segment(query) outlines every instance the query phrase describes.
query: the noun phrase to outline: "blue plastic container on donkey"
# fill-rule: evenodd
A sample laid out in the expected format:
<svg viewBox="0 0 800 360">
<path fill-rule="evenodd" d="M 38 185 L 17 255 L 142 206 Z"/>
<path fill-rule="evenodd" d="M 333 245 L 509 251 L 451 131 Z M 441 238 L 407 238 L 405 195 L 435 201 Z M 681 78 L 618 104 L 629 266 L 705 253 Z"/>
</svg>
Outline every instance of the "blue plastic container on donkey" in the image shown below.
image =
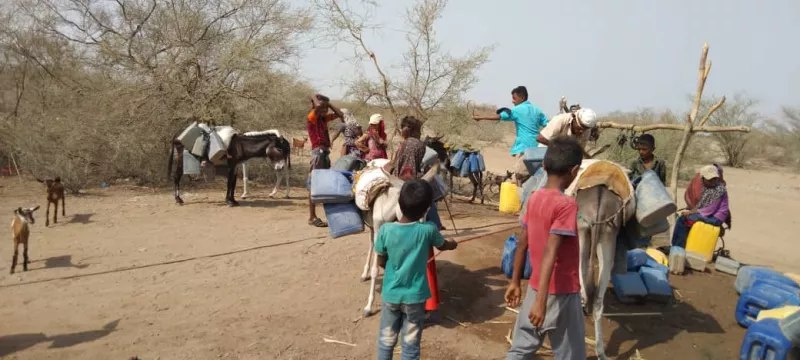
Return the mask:
<svg viewBox="0 0 800 360">
<path fill-rule="evenodd" d="M 755 322 L 760 311 L 772 309 L 785 305 L 800 305 L 800 289 L 792 287 L 772 283 L 759 279 L 754 282 L 751 288 L 741 295 L 737 303 L 735 316 L 738 323 L 742 326 L 747 328 Z"/>
<path fill-rule="evenodd" d="M 364 224 L 361 215 L 361 211 L 353 201 L 348 203 L 331 203 L 323 204 L 324 211 L 329 224 L 329 231 L 332 238 L 336 238 L 344 236 L 363 232 L 364 228 Z"/>
<path fill-rule="evenodd" d="M 345 172 L 327 169 L 317 169 L 312 171 L 310 185 L 311 201 L 315 203 L 346 203 L 350 202 L 354 199 L 351 182 Z"/>
</svg>

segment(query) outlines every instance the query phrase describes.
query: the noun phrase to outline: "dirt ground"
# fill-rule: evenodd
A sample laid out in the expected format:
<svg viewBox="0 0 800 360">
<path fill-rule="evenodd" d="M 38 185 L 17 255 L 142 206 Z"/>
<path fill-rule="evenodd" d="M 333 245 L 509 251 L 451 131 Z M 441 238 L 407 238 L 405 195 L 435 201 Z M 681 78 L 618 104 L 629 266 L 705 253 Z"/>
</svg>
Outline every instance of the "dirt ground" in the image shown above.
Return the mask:
<svg viewBox="0 0 800 360">
<path fill-rule="evenodd" d="M 0 247 L 3 270 L 0 274 L 0 359 L 126 359 L 137 354 L 142 359 L 366 359 L 374 357 L 378 317 L 361 318 L 369 286 L 359 281 L 368 245 L 367 233 L 330 240 L 327 230 L 306 226 L 305 189 L 293 188 L 291 199 L 267 199 L 268 186 L 254 188 L 255 197 L 232 209 L 223 206 L 223 185 L 220 181 L 205 189 L 187 188 L 184 207 L 175 206 L 168 191 L 121 186 L 89 190 L 86 195 L 67 197 L 67 217 L 45 229 L 43 207 L 31 233 L 30 270 L 9 275 L 11 241 Z M 443 323 L 426 328 L 423 340 L 423 359 L 502 359 L 507 346 L 504 338 L 515 317 L 501 306 L 505 280 L 498 270 L 503 240 L 514 231 L 515 217 L 499 214 L 494 208 L 455 201 L 451 207 L 460 234 L 456 237 L 444 208 L 440 209 L 449 236 L 459 240 L 474 239 L 438 257 L 444 316 Z M 662 316 L 608 317 L 603 323 L 609 356 L 627 359 L 638 349 L 645 359 L 735 359 L 744 331 L 736 325 L 733 314 L 736 299 L 732 276 L 697 273 L 671 279 L 677 298 L 670 304 L 621 305 L 608 293 L 606 313 L 662 312 Z M 800 187 L 797 174 L 727 170 L 735 227 L 725 238 L 734 257 L 745 262 L 769 265 L 781 270 L 800 271 L 800 257 L 793 234 L 799 232 Z M 36 182 L 19 183 L 17 178 L 0 178 L 0 201 L 9 221 L 13 207 L 44 204 L 44 189 Z M 488 162 L 491 170 L 505 167 L 506 155 L 497 150 Z M 356 346 L 323 343 L 325 337 L 351 343 Z M 587 334 L 593 337 L 591 324 L 587 323 Z"/>
</svg>

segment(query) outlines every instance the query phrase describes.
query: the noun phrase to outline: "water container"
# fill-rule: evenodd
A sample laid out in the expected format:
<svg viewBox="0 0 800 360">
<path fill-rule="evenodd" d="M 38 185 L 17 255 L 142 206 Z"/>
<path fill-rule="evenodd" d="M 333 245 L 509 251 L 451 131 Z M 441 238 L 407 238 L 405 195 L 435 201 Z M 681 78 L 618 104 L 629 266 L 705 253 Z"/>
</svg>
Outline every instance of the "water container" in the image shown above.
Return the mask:
<svg viewBox="0 0 800 360">
<path fill-rule="evenodd" d="M 510 279 L 513 274 L 513 265 L 517 244 L 517 239 L 515 235 L 511 235 L 505 242 L 501 260 L 501 268 L 506 277 Z M 529 279 L 532 271 L 530 261 L 530 257 L 529 252 L 526 252 L 524 268 L 522 279 Z"/>
<path fill-rule="evenodd" d="M 658 249 L 650 247 L 645 250 L 648 256 L 655 261 L 660 264 L 666 266 L 668 265 L 668 256 Z"/>
<path fill-rule="evenodd" d="M 478 172 L 480 172 L 480 166 L 477 153 L 471 153 L 469 157 L 469 168 L 471 173 Z"/>
<path fill-rule="evenodd" d="M 183 166 L 183 174 L 188 175 L 200 175 L 200 161 L 187 150 L 183 149 L 183 154 L 182 160 Z"/>
<path fill-rule="evenodd" d="M 800 276 L 799 274 L 791 273 L 784 273 L 785 276 L 794 281 L 800 286 Z"/>
<path fill-rule="evenodd" d="M 460 170 L 466 156 L 465 152 L 462 150 L 460 150 L 455 153 L 451 159 L 451 167 L 456 170 Z"/>
<path fill-rule="evenodd" d="M 364 226 L 360 209 L 352 202 L 346 203 L 329 203 L 323 204 L 324 211 L 329 225 L 329 231 L 332 238 L 336 238 L 347 235 L 363 232 Z"/>
<path fill-rule="evenodd" d="M 669 272 L 669 268 L 665 265 L 659 263 L 651 258 L 648 258 L 644 266 L 642 267 L 645 267 L 659 271 L 663 273 L 665 277 L 668 277 Z"/>
<path fill-rule="evenodd" d="M 649 226 L 644 226 L 637 222 L 637 231 L 641 237 L 650 237 L 659 234 L 663 233 L 668 232 L 670 228 L 668 220 L 665 218 L 658 221 L 654 224 Z"/>
<path fill-rule="evenodd" d="M 499 211 L 503 213 L 512 214 L 516 213 L 520 210 L 521 204 L 520 199 L 517 193 L 517 187 L 514 183 L 506 181 L 501 184 L 500 189 L 500 198 Z"/>
<path fill-rule="evenodd" d="M 448 189 L 443 178 L 438 174 L 436 174 L 431 182 L 431 185 L 433 189 L 433 200 L 438 201 L 442 199 L 447 195 Z"/>
<path fill-rule="evenodd" d="M 651 170 L 647 170 L 642 175 L 635 189 L 636 209 L 635 213 L 637 221 L 645 227 L 650 227 L 666 219 L 667 217 L 676 212 L 677 208 L 669 193 L 656 173 Z"/>
<path fill-rule="evenodd" d="M 234 134 L 238 133 L 233 127 L 229 126 L 216 126 L 213 131 L 219 136 L 223 143 L 223 148 L 227 149 Z"/>
<path fill-rule="evenodd" d="M 463 160 L 460 169 L 460 175 L 461 177 L 465 177 L 469 176 L 470 172 L 470 164 L 469 157 L 470 156 L 466 155 Z"/>
<path fill-rule="evenodd" d="M 721 256 L 718 256 L 715 265 L 715 271 L 726 273 L 732 275 L 736 276 L 740 267 L 740 263 L 732 259 Z"/>
<path fill-rule="evenodd" d="M 757 317 L 757 321 L 760 321 L 764 319 L 771 318 L 781 320 L 788 317 L 788 316 L 800 311 L 800 306 L 790 305 L 786 305 L 778 308 L 766 310 L 761 310 Z"/>
<path fill-rule="evenodd" d="M 642 297 L 647 295 L 647 289 L 639 273 L 637 272 L 629 272 L 624 274 L 612 274 L 611 282 L 612 282 L 614 288 L 614 292 L 620 301 L 624 302 L 628 302 L 631 297 Z"/>
<path fill-rule="evenodd" d="M 332 170 L 349 171 L 357 171 L 362 169 L 367 165 L 364 161 L 352 155 L 346 155 L 338 158 L 331 167 Z"/>
<path fill-rule="evenodd" d="M 204 131 L 199 127 L 197 122 L 194 122 L 184 130 L 176 139 L 181 142 L 185 149 L 191 149 L 194 145 L 198 137 L 202 137 Z"/>
<path fill-rule="evenodd" d="M 682 275 L 685 271 L 686 253 L 684 248 L 677 246 L 673 246 L 670 248 L 669 261 L 669 271 L 673 274 Z"/>
<path fill-rule="evenodd" d="M 693 224 L 687 238 L 686 245 L 686 250 L 691 251 L 703 256 L 706 262 L 710 262 L 712 260 L 714 251 L 718 240 L 721 228 L 713 225 L 698 221 Z"/>
<path fill-rule="evenodd" d="M 485 161 L 483 156 L 481 155 L 483 154 L 478 153 L 477 155 L 479 166 L 479 171 L 483 172 L 486 171 Z"/>
<path fill-rule="evenodd" d="M 351 182 L 341 171 L 326 169 L 316 169 L 311 172 L 310 191 L 311 201 L 314 203 L 348 203 L 354 199 Z"/>
<path fill-rule="evenodd" d="M 640 267 L 644 266 L 647 261 L 648 257 L 644 249 L 634 249 L 629 251 L 628 251 L 626 256 L 627 260 L 627 270 L 634 272 L 638 271 Z"/>
<path fill-rule="evenodd" d="M 208 140 L 205 136 L 201 136 L 196 139 L 194 144 L 190 151 L 194 155 L 200 157 L 205 156 L 208 148 L 208 144 L 209 144 Z"/>
<path fill-rule="evenodd" d="M 744 266 L 739 269 L 735 283 L 735 288 L 737 293 L 741 294 L 745 292 L 758 280 L 784 286 L 791 287 L 800 288 L 800 286 L 790 278 L 781 273 L 768 268 L 755 266 Z"/>
<path fill-rule="evenodd" d="M 740 359 L 745 360 L 787 360 L 798 359 L 797 349 L 793 347 L 792 341 L 784 335 L 779 321 L 775 319 L 767 319 L 754 323 L 747 331 L 743 340 L 740 352 Z"/>
<path fill-rule="evenodd" d="M 527 209 L 526 205 L 531 193 L 542 188 L 546 184 L 547 178 L 547 174 L 541 166 L 533 176 L 529 177 L 523 184 L 522 189 L 522 193 L 520 197 L 521 201 L 521 205 L 520 216 L 524 216 Z"/>
<path fill-rule="evenodd" d="M 672 298 L 672 289 L 670 286 L 666 273 L 659 268 L 641 267 L 639 273 L 647 290 L 648 297 L 652 297 L 658 299 Z"/>
<path fill-rule="evenodd" d="M 529 174 L 535 174 L 539 167 L 541 167 L 544 158 L 546 153 L 547 149 L 546 147 L 532 147 L 526 149 L 523 155 L 523 162 L 527 169 Z"/>
<path fill-rule="evenodd" d="M 706 268 L 707 262 L 704 256 L 688 250 L 686 250 L 686 265 L 693 270 L 700 272 L 704 272 Z"/>
<path fill-rule="evenodd" d="M 737 303 L 735 316 L 738 323 L 744 327 L 748 327 L 754 323 L 760 311 L 777 308 L 787 305 L 800 305 L 800 289 L 788 287 L 781 285 L 756 280 L 752 287 L 747 291 L 741 295 Z"/>
<path fill-rule="evenodd" d="M 426 150 L 423 159 L 422 163 L 424 167 L 431 166 L 437 159 L 438 161 L 438 154 L 435 150 L 431 148 L 426 146 Z"/>
<path fill-rule="evenodd" d="M 213 163 L 218 165 L 222 164 L 226 162 L 226 155 L 227 153 L 226 148 L 222 139 L 218 133 L 214 131 L 209 134 L 209 150 L 208 157 Z"/>
<path fill-rule="evenodd" d="M 782 333 L 796 346 L 800 346 L 800 309 L 791 314 L 785 318 L 779 321 Z"/>
</svg>

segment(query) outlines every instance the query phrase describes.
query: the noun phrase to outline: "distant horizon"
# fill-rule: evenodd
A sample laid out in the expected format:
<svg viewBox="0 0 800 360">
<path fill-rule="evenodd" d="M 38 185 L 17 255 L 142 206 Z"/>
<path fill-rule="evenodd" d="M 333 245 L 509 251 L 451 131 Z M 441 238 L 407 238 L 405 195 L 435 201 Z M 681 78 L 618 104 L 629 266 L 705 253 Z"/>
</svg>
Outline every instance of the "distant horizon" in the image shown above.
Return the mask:
<svg viewBox="0 0 800 360">
<path fill-rule="evenodd" d="M 757 100 L 756 110 L 766 117 L 778 120 L 783 119 L 783 107 L 800 107 L 800 74 L 799 49 L 787 46 L 800 31 L 800 2 L 781 0 L 766 2 L 712 0 L 701 2 L 678 0 L 667 2 L 651 0 L 601 3 L 566 0 L 555 3 L 508 0 L 501 6 L 488 6 L 476 0 L 461 0 L 449 3 L 444 15 L 436 24 L 436 36 L 444 50 L 457 57 L 480 46 L 495 44 L 488 63 L 477 72 L 478 81 L 463 99 L 496 106 L 509 106 L 511 88 L 521 85 L 528 87 L 531 100 L 551 116 L 556 113 L 560 97 L 593 109 L 602 115 L 617 111 L 630 112 L 646 109 L 683 113 L 689 110 L 697 79 L 697 69 L 703 44 L 709 42 L 709 59 L 713 64 L 703 97 L 724 96 L 731 100 L 737 93 Z M 343 98 L 347 89 L 344 80 L 357 72 L 375 73 L 371 63 L 363 62 L 360 68 L 352 66 L 353 48 L 348 44 L 337 44 L 326 48 L 306 49 L 298 62 L 299 76 L 317 90 L 335 98 Z M 381 30 L 365 34 L 365 40 L 386 69 L 398 63 L 407 45 L 402 28 L 405 11 L 414 1 L 407 0 L 382 4 L 372 15 L 371 23 L 381 25 Z"/>
</svg>

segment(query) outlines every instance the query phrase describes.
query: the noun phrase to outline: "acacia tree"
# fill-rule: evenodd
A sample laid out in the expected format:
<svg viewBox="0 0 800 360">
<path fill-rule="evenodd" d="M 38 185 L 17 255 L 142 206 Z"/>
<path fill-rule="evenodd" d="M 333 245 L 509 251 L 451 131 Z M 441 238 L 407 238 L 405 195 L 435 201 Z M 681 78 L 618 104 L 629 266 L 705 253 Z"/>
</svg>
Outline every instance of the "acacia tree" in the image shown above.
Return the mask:
<svg viewBox="0 0 800 360">
<path fill-rule="evenodd" d="M 377 29 L 376 25 L 367 23 L 367 13 L 355 11 L 347 0 L 314 0 L 321 17 L 334 39 L 353 45 L 359 60 L 369 59 L 377 74 L 377 78 L 370 78 L 363 73 L 349 84 L 349 95 L 366 102 L 372 102 L 389 110 L 395 119 L 395 130 L 398 130 L 399 109 L 404 108 L 423 122 L 430 120 L 444 105 L 464 102 L 462 97 L 477 81 L 476 72 L 488 59 L 493 47 L 487 46 L 478 48 L 462 56 L 454 56 L 444 50 L 436 39 L 435 24 L 441 17 L 447 5 L 447 0 L 420 0 L 405 13 L 410 28 L 406 36 L 407 46 L 401 63 L 387 66 L 380 61 L 365 37 L 366 31 Z M 367 11 L 376 3 L 362 0 L 358 5 Z"/>
<path fill-rule="evenodd" d="M 3 3 L 3 21 L 0 25 L 0 49 L 3 89 L 13 89 L 0 95 L 0 110 L 11 127 L 13 147 L 19 154 L 27 154 L 26 168 L 65 167 L 58 170 L 67 182 L 108 175 L 154 178 L 156 168 L 161 170 L 168 139 L 192 117 L 218 123 L 230 123 L 242 119 L 253 120 L 269 116 L 271 111 L 287 113 L 282 107 L 296 105 L 273 101 L 282 91 L 297 84 L 281 74 L 284 65 L 299 54 L 298 42 L 310 30 L 311 21 L 306 9 L 294 8 L 287 0 L 12 0 Z M 268 110 L 257 115 L 252 114 L 254 108 Z"/>
<path fill-rule="evenodd" d="M 732 100 L 727 102 L 711 115 L 709 123 L 716 126 L 743 126 L 752 127 L 762 116 L 752 109 L 757 104 L 756 100 L 748 98 L 742 95 L 736 95 Z M 717 132 L 713 134 L 726 158 L 728 165 L 735 167 L 743 167 L 749 154 L 748 149 L 750 134 L 738 132 Z M 713 98 L 711 102 L 704 102 L 704 107 L 709 107 L 711 103 L 716 102 Z"/>
</svg>

